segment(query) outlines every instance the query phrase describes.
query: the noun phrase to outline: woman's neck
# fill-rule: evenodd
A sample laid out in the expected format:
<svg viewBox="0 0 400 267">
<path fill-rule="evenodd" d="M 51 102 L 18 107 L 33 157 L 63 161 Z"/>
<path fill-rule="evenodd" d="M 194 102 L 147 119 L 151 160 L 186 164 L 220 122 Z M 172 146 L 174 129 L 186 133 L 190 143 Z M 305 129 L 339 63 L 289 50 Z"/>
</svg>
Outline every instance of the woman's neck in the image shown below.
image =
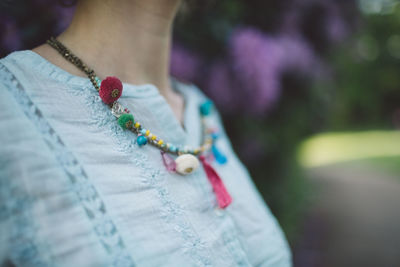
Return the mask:
<svg viewBox="0 0 400 267">
<path fill-rule="evenodd" d="M 135 84 L 150 83 L 154 84 L 161 90 L 169 90 L 169 63 L 171 36 L 173 21 L 181 0 L 86 0 L 79 1 L 73 21 L 66 31 L 59 36 L 60 40 L 84 61 L 95 70 L 100 78 L 113 75 L 119 77 L 122 81 Z"/>
<path fill-rule="evenodd" d="M 173 21 L 182 0 L 79 0 L 73 20 L 67 30 L 58 37 L 70 50 L 92 68 L 101 79 L 107 76 L 117 76 L 121 81 L 133 84 L 139 84 L 150 83 L 155 85 L 171 107 L 177 119 L 183 124 L 184 101 L 182 96 L 177 93 L 171 88 L 169 76 L 170 47 Z M 32 49 L 36 52 L 54 64 L 75 75 L 84 76 L 82 72 L 59 55 L 53 48 L 45 44 Z"/>
</svg>

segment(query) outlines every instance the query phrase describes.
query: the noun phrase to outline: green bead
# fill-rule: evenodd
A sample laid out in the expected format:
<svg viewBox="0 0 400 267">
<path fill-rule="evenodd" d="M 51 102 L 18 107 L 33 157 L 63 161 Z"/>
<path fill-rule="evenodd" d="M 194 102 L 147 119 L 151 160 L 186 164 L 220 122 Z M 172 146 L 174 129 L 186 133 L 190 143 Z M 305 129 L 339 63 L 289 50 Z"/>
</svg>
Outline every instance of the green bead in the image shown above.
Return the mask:
<svg viewBox="0 0 400 267">
<path fill-rule="evenodd" d="M 132 114 L 123 113 L 118 119 L 118 124 L 124 129 L 131 128 L 134 123 L 134 118 Z"/>
</svg>

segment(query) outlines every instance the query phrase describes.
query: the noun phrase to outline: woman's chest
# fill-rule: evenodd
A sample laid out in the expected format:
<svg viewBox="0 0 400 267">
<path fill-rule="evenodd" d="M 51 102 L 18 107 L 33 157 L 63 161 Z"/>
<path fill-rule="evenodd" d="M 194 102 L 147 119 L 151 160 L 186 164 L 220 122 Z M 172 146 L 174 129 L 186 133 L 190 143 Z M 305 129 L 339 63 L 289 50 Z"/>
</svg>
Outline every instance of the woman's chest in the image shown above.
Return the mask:
<svg viewBox="0 0 400 267">
<path fill-rule="evenodd" d="M 54 107 L 42 103 L 43 115 L 66 150 L 73 158 L 75 174 L 84 173 L 87 179 L 75 179 L 77 194 L 84 208 L 89 210 L 89 214 L 107 214 L 109 223 L 97 225 L 94 229 L 99 236 L 120 236 L 124 246 L 137 262 L 155 263 L 149 266 L 161 265 L 168 258 L 174 263 L 180 261 L 202 266 L 212 265 L 219 266 L 248 266 L 254 257 L 253 249 L 269 239 L 265 227 L 277 228 L 271 216 L 257 197 L 246 173 L 232 153 L 227 156 L 231 158 L 228 164 L 216 167 L 234 199 L 233 203 L 227 211 L 216 208 L 215 196 L 204 172 L 201 168 L 190 176 L 183 176 L 169 173 L 164 167 L 159 151 L 151 146 L 139 147 L 136 143 L 134 134 L 123 131 L 109 112 L 101 107 L 91 109 L 74 110 L 63 114 L 54 112 Z M 63 166 L 66 171 L 71 167 L 68 162 Z M 256 230 L 258 237 L 263 236 L 264 240 L 255 237 Z M 94 105 L 100 104 L 93 99 Z"/>
</svg>

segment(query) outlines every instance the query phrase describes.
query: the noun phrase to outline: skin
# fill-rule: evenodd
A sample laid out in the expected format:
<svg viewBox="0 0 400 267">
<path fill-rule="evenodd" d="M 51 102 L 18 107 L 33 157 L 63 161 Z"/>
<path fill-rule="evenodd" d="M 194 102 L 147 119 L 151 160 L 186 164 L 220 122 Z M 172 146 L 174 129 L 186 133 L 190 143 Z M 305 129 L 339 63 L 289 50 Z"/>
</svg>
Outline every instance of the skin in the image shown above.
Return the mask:
<svg viewBox="0 0 400 267">
<path fill-rule="evenodd" d="M 183 124 L 184 101 L 182 96 L 173 90 L 169 82 L 169 70 L 172 30 L 173 22 L 182 0 L 79 0 L 74 17 L 69 27 L 57 38 L 62 42 L 76 55 L 95 70 L 96 74 L 102 79 L 108 76 L 115 76 L 124 82 L 134 84 L 150 83 L 155 85 L 172 109 L 177 119 Z M 74 75 L 86 77 L 84 73 L 66 60 L 47 44 L 43 44 L 32 50 L 59 67 Z"/>
</svg>

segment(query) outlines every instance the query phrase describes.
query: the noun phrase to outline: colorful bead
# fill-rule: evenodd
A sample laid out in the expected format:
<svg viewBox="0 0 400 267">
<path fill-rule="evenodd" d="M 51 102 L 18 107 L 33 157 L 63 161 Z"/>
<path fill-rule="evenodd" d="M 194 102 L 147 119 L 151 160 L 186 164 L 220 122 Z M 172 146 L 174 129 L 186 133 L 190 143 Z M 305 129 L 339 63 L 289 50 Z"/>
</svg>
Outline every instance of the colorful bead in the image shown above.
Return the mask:
<svg viewBox="0 0 400 267">
<path fill-rule="evenodd" d="M 162 155 L 163 162 L 166 168 L 169 172 L 175 172 L 176 170 L 176 164 L 175 160 L 166 153 L 163 151 L 161 151 L 161 155 Z"/>
<path fill-rule="evenodd" d="M 215 140 L 219 138 L 219 133 L 218 132 L 215 132 L 211 133 L 211 137 L 214 141 Z"/>
<path fill-rule="evenodd" d="M 101 82 L 100 78 L 96 76 L 95 79 L 96 82 L 99 87 L 101 86 Z"/>
<path fill-rule="evenodd" d="M 118 119 L 118 123 L 123 129 L 127 129 L 131 128 L 134 122 L 134 118 L 133 115 L 129 114 L 122 114 Z"/>
<path fill-rule="evenodd" d="M 158 142 L 158 146 L 159 144 L 160 146 L 164 144 L 164 142 L 161 138 Z"/>
<path fill-rule="evenodd" d="M 145 135 L 147 131 L 146 129 L 142 128 L 140 132 L 141 132 L 142 135 Z"/>
<path fill-rule="evenodd" d="M 189 153 L 190 149 L 190 147 L 188 146 L 184 146 L 183 151 L 183 153 Z"/>
<path fill-rule="evenodd" d="M 147 138 L 145 136 L 141 135 L 140 134 L 137 138 L 137 144 L 140 146 L 146 145 L 147 143 Z"/>
<path fill-rule="evenodd" d="M 121 106 L 118 102 L 114 102 L 111 109 L 111 112 L 115 117 L 119 118 L 124 112 L 122 105 Z"/>
<path fill-rule="evenodd" d="M 136 122 L 134 126 L 136 127 L 134 128 L 139 128 L 140 127 L 140 123 L 138 122 Z"/>
<path fill-rule="evenodd" d="M 150 135 L 150 131 L 148 129 L 145 134 L 145 136 L 149 136 Z"/>
<path fill-rule="evenodd" d="M 211 146 L 211 144 L 209 143 L 205 143 L 203 146 L 204 151 L 206 151 L 210 150 Z"/>
<path fill-rule="evenodd" d="M 205 116 L 209 115 L 213 106 L 213 102 L 210 100 L 205 101 L 203 104 L 200 105 L 200 113 L 204 116 Z"/>
<path fill-rule="evenodd" d="M 110 104 L 114 102 L 121 96 L 123 88 L 122 82 L 117 78 L 115 77 L 108 77 L 102 81 L 100 86 L 99 95 L 103 102 L 107 104 Z"/>
<path fill-rule="evenodd" d="M 184 154 L 175 159 L 176 166 L 176 170 L 179 174 L 186 175 L 191 173 L 198 168 L 199 164 L 199 160 L 194 156 L 190 154 Z"/>
<path fill-rule="evenodd" d="M 226 156 L 219 151 L 215 145 L 212 146 L 212 151 L 216 161 L 220 164 L 224 164 L 228 161 L 227 160 Z"/>
<path fill-rule="evenodd" d="M 151 141 L 152 139 L 153 141 L 157 139 L 157 136 L 156 135 L 152 135 L 151 137 Z"/>
</svg>

